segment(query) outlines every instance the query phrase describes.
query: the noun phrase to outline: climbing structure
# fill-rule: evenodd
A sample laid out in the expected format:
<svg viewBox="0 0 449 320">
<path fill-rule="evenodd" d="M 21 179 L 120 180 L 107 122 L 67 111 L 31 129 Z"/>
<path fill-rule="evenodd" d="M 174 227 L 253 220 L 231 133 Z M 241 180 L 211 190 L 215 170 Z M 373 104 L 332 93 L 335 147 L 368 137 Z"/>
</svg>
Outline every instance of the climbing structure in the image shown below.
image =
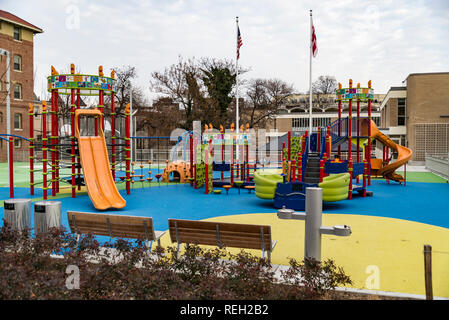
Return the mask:
<svg viewBox="0 0 449 320">
<path fill-rule="evenodd" d="M 173 181 L 181 183 L 185 183 L 189 182 L 190 174 L 190 164 L 186 162 L 182 161 L 177 161 L 173 162 L 169 162 L 164 170 L 162 174 L 162 181 L 165 182 L 170 182 L 170 175 L 171 177 L 172 175 L 172 179 L 171 181 Z"/>
</svg>

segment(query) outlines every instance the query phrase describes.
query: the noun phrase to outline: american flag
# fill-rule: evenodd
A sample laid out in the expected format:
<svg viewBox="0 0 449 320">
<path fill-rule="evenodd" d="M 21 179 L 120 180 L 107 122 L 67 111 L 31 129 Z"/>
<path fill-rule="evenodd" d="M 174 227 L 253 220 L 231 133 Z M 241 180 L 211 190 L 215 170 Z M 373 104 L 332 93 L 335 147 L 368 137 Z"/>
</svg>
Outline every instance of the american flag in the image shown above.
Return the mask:
<svg viewBox="0 0 449 320">
<path fill-rule="evenodd" d="M 237 29 L 237 58 L 238 60 L 240 55 L 239 50 L 243 43 L 242 41 L 241 34 L 238 26 Z"/>
<path fill-rule="evenodd" d="M 312 21 L 312 28 L 311 43 L 312 53 L 313 57 L 316 57 L 317 51 L 317 41 L 315 31 L 315 29 Z"/>
</svg>

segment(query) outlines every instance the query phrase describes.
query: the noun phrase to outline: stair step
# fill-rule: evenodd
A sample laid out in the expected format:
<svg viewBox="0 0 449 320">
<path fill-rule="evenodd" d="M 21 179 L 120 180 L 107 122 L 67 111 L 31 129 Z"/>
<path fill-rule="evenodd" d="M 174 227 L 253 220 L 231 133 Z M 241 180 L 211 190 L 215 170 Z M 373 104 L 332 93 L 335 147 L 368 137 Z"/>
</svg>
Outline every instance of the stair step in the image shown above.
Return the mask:
<svg viewBox="0 0 449 320">
<path fill-rule="evenodd" d="M 305 183 L 316 184 L 320 183 L 319 178 L 318 179 L 314 178 L 307 178 L 307 176 L 304 180 Z"/>
</svg>

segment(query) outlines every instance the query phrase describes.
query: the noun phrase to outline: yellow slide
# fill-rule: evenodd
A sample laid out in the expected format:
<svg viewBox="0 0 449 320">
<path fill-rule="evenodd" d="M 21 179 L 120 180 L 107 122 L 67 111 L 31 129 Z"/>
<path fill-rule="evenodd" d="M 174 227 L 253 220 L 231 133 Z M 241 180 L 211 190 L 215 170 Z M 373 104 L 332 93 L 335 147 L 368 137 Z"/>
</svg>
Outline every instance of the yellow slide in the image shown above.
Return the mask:
<svg viewBox="0 0 449 320">
<path fill-rule="evenodd" d="M 111 208 L 125 208 L 126 202 L 121 196 L 117 189 L 111 173 L 104 133 L 100 125 L 98 129 L 100 136 L 80 136 L 80 131 L 78 125 L 78 120 L 80 115 L 92 116 L 97 116 L 101 119 L 101 112 L 97 109 L 79 109 L 75 111 L 75 126 L 76 136 L 78 140 L 78 144 L 83 172 L 84 180 L 90 199 L 97 210 L 105 210 Z"/>
<path fill-rule="evenodd" d="M 383 144 L 398 153 L 397 160 L 379 169 L 378 174 L 383 176 L 388 179 L 393 180 L 397 182 L 403 182 L 404 178 L 399 174 L 395 173 L 395 170 L 405 164 L 410 160 L 413 153 L 411 149 L 405 147 L 397 144 L 391 140 L 388 136 L 384 135 L 378 128 L 375 123 L 371 119 L 370 123 L 371 129 L 371 138 L 375 138 Z M 367 120 L 364 120 L 362 126 L 364 130 L 367 130 Z"/>
</svg>

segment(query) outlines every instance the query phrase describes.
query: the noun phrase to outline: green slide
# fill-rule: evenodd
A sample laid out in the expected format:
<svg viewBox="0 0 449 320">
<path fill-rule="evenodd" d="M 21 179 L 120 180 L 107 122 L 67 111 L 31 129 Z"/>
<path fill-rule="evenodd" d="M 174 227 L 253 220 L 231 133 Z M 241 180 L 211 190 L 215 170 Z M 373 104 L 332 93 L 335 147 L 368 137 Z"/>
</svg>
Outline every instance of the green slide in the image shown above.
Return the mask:
<svg viewBox="0 0 449 320">
<path fill-rule="evenodd" d="M 331 174 L 323 179 L 322 183 L 317 186 L 323 189 L 323 201 L 328 202 L 333 202 L 347 199 L 349 188 L 349 181 L 350 177 L 349 173 L 342 173 L 338 174 Z M 273 199 L 275 194 L 276 188 L 278 182 L 283 182 L 282 176 L 278 174 L 259 172 L 254 173 L 255 191 L 256 196 L 263 199 Z"/>
<path fill-rule="evenodd" d="M 328 176 L 323 178 L 323 182 L 317 185 L 323 189 L 323 201 L 328 202 L 333 202 L 342 200 L 347 199 L 348 195 L 349 187 L 350 173 L 341 173 L 339 174 L 331 174 Z"/>
<path fill-rule="evenodd" d="M 259 198 L 266 199 L 273 199 L 275 194 L 276 187 L 278 182 L 283 182 L 283 179 L 281 175 L 273 173 L 261 172 L 255 172 L 254 175 L 255 189 L 255 193 Z"/>
</svg>

